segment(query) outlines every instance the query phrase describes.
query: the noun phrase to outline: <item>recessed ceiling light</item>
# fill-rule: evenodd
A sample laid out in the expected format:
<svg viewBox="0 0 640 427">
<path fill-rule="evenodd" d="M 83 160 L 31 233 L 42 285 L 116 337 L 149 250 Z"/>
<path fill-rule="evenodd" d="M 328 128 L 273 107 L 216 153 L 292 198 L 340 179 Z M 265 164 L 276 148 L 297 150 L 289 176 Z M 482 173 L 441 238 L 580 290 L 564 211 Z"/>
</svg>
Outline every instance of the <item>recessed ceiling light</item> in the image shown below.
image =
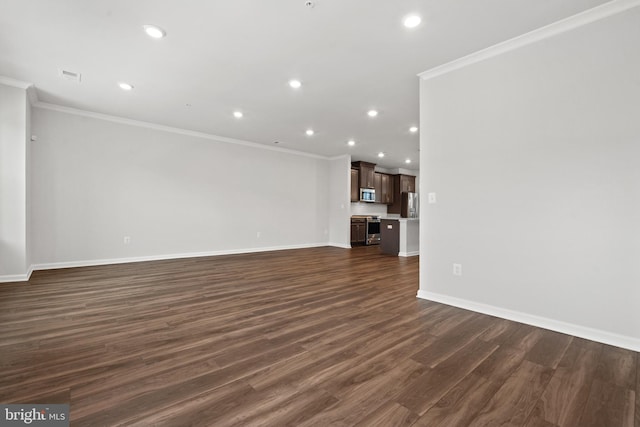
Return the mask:
<svg viewBox="0 0 640 427">
<path fill-rule="evenodd" d="M 132 90 L 134 87 L 130 84 L 125 82 L 121 82 L 117 84 L 119 85 L 119 87 L 123 90 L 128 91 Z"/>
<path fill-rule="evenodd" d="M 421 22 L 421 17 L 417 15 L 410 15 L 406 17 L 405 18 L 403 22 L 405 27 L 409 28 L 413 28 L 418 26 Z"/>
<path fill-rule="evenodd" d="M 354 140 L 350 140 L 346 143 L 350 146 L 354 146 L 355 145 L 355 141 Z"/>
<path fill-rule="evenodd" d="M 418 127 L 414 126 L 413 126 L 409 128 L 409 131 L 412 133 L 416 133 L 418 131 Z"/>
<path fill-rule="evenodd" d="M 367 113 L 369 117 L 376 117 L 378 114 L 379 113 L 375 110 L 369 110 Z"/>
<path fill-rule="evenodd" d="M 146 33 L 151 37 L 156 39 L 160 39 L 166 36 L 166 31 L 161 28 L 154 25 L 143 25 L 143 27 Z"/>
<path fill-rule="evenodd" d="M 312 136 L 314 135 L 314 131 L 312 129 L 308 129 L 307 131 L 306 129 L 306 135 L 308 136 Z"/>
<path fill-rule="evenodd" d="M 238 119 L 243 117 L 243 113 L 240 111 L 234 111 L 233 114 L 235 118 L 239 118 Z"/>
<path fill-rule="evenodd" d="M 379 158 L 382 158 L 386 155 L 382 152 L 379 152 L 378 155 Z"/>
<path fill-rule="evenodd" d="M 406 164 L 410 164 L 411 163 L 411 159 L 406 159 L 405 162 Z"/>
<path fill-rule="evenodd" d="M 297 89 L 301 87 L 302 83 L 298 80 L 292 79 L 294 80 L 290 80 L 289 83 L 290 87 Z"/>
</svg>

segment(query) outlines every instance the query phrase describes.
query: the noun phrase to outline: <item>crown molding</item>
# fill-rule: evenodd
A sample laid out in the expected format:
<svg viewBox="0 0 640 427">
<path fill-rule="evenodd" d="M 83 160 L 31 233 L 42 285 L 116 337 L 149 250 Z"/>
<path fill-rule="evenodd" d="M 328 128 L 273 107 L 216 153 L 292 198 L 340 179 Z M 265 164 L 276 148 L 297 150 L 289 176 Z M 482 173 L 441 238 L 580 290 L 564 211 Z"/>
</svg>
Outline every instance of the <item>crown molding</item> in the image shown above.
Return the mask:
<svg viewBox="0 0 640 427">
<path fill-rule="evenodd" d="M 34 107 L 59 112 L 102 120 L 126 125 L 140 127 L 160 131 L 226 143 L 273 151 L 317 159 L 328 160 L 328 157 L 310 153 L 278 147 L 273 147 L 263 144 L 211 134 L 208 133 L 173 127 L 116 116 L 68 107 L 58 105 L 40 101 L 37 101 L 31 105 Z"/>
<path fill-rule="evenodd" d="M 3 76 L 0 76 L 0 84 L 2 84 L 22 89 L 27 89 L 33 85 L 32 83 L 26 82 L 11 78 Z"/>
<path fill-rule="evenodd" d="M 614 0 L 609 2 L 569 17 L 524 34 L 489 47 L 444 64 L 440 65 L 418 74 L 421 79 L 427 80 L 505 53 L 572 30 L 594 22 L 623 12 L 640 5 L 640 0 Z"/>
</svg>

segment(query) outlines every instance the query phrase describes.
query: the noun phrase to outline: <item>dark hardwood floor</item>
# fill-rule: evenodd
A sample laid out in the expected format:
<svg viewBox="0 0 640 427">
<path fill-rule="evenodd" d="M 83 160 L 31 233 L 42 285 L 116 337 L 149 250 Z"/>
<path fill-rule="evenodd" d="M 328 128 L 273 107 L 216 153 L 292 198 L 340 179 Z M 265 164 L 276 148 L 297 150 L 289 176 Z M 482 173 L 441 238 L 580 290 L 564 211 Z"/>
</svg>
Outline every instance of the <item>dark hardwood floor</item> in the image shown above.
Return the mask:
<svg viewBox="0 0 640 427">
<path fill-rule="evenodd" d="M 310 249 L 34 272 L 29 284 L 0 284 L 0 403 L 70 403 L 72 426 L 226 426 L 230 425 L 309 426 L 425 426 L 640 427 L 640 379 L 638 353 L 415 298 L 418 287 L 418 257 L 402 258 L 380 255 L 378 246 L 348 250 L 328 247 Z"/>
</svg>

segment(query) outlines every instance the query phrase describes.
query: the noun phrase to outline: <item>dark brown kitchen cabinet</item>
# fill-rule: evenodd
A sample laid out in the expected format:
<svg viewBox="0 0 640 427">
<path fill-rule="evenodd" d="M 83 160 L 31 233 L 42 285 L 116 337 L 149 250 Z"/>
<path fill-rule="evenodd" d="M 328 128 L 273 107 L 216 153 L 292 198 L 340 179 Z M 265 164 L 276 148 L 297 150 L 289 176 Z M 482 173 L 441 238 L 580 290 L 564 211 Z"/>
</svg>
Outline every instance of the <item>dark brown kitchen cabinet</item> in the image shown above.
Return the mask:
<svg viewBox="0 0 640 427">
<path fill-rule="evenodd" d="M 400 193 L 405 192 L 415 192 L 415 176 L 401 175 L 396 175 L 399 179 L 399 183 Z"/>
<path fill-rule="evenodd" d="M 366 238 L 366 222 L 365 218 L 351 218 L 351 245 L 365 244 Z"/>
<path fill-rule="evenodd" d="M 380 173 L 375 172 L 374 175 L 374 179 L 375 199 L 375 203 L 382 203 L 382 197 L 381 199 L 382 189 L 382 174 Z"/>
<path fill-rule="evenodd" d="M 391 203 L 388 208 L 388 213 L 397 214 L 401 214 L 401 194 L 404 192 L 415 192 L 416 189 L 415 184 L 415 176 L 413 176 L 399 174 L 399 175 L 392 175 L 393 187 L 393 198 Z"/>
<path fill-rule="evenodd" d="M 351 169 L 351 202 L 358 202 L 359 200 L 359 171 L 356 169 Z"/>
<path fill-rule="evenodd" d="M 393 181 L 390 175 L 385 174 L 381 174 L 381 184 L 380 197 L 379 202 L 383 204 L 389 204 L 393 203 Z M 378 193 L 376 190 L 376 199 Z"/>
<path fill-rule="evenodd" d="M 370 163 L 361 161 L 352 162 L 352 166 L 359 170 L 359 176 L 360 188 L 374 188 L 375 164 Z"/>
</svg>

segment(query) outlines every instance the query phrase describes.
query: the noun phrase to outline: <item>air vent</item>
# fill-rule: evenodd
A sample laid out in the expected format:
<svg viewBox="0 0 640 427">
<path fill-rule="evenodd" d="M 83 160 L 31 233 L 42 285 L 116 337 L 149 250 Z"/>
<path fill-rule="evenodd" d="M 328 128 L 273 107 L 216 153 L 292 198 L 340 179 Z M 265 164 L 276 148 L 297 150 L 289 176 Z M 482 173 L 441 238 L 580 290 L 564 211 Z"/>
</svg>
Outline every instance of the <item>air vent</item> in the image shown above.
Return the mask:
<svg viewBox="0 0 640 427">
<path fill-rule="evenodd" d="M 65 79 L 74 81 L 78 83 L 80 83 L 81 79 L 81 74 L 79 73 L 63 69 L 59 69 L 59 76 Z"/>
</svg>

